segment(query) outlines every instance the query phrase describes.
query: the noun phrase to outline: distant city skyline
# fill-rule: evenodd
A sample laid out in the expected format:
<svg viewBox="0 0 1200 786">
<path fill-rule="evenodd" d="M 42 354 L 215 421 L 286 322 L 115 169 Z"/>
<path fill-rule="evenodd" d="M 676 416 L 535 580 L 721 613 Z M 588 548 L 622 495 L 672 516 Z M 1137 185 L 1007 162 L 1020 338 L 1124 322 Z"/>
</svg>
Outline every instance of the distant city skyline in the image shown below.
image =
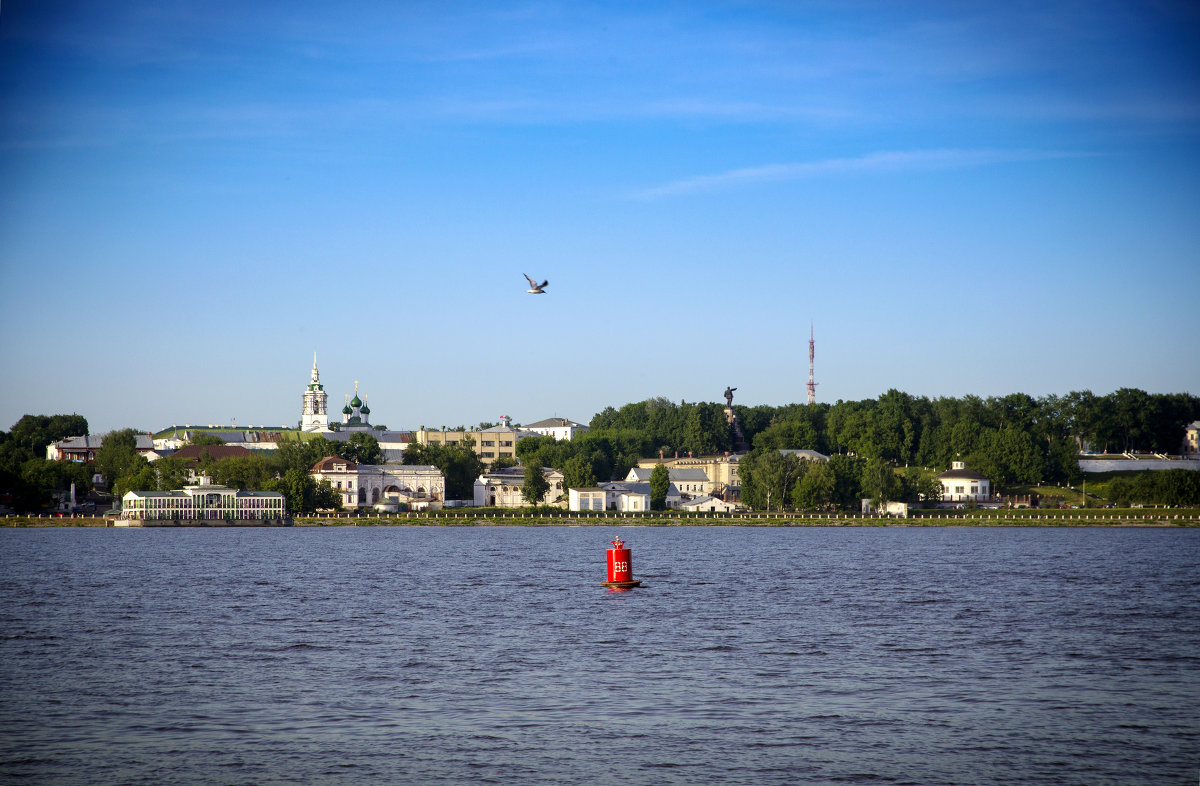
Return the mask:
<svg viewBox="0 0 1200 786">
<path fill-rule="evenodd" d="M 1188 3 L 689 3 L 634 5 L 574 3 L 161 3 L 127 3 L 3 4 L 0 21 L 0 430 L 27 414 L 81 413 L 96 433 L 127 426 L 296 424 L 314 348 L 333 410 L 358 379 L 378 422 L 400 429 L 564 416 L 585 423 L 600 410 L 652 397 L 718 403 L 730 383 L 741 405 L 802 403 L 807 399 L 809 323 L 815 326 L 817 403 L 874 398 L 891 388 L 924 397 L 1137 389 L 1200 394 L 1200 57 L 1200 10 Z M 525 274 L 553 282 L 542 297 L 528 298 Z"/>
</svg>

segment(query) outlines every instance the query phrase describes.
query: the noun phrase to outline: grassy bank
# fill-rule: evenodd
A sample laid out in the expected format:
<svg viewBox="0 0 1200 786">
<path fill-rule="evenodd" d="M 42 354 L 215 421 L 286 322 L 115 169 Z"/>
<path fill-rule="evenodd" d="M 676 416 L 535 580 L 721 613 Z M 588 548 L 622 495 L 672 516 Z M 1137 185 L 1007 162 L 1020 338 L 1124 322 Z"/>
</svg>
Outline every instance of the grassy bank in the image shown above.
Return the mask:
<svg viewBox="0 0 1200 786">
<path fill-rule="evenodd" d="M 1200 509 L 1137 508 L 1129 509 L 1082 509 L 920 511 L 907 518 L 883 518 L 853 514 L 777 513 L 699 514 L 667 512 L 645 514 L 546 512 L 532 514 L 518 511 L 473 511 L 465 510 L 361 516 L 347 514 L 295 517 L 295 525 L 309 527 L 334 526 L 594 526 L 715 526 L 1009 526 L 1069 527 L 1090 526 L 1167 526 L 1200 527 Z M 112 525 L 112 521 L 94 517 L 8 516 L 0 520 L 1 527 L 104 527 Z"/>
<path fill-rule="evenodd" d="M 531 515 L 515 511 L 491 513 L 461 511 L 430 513 L 403 513 L 384 516 L 297 517 L 296 526 L 695 526 L 1044 526 L 1173 526 L 1200 527 L 1200 509 L 1140 509 L 1118 510 L 1107 509 L 1069 510 L 937 511 L 920 512 L 908 518 L 885 518 L 847 514 L 784 513 L 706 514 L 651 513 L 643 514 L 583 514 L 566 512 Z"/>
</svg>

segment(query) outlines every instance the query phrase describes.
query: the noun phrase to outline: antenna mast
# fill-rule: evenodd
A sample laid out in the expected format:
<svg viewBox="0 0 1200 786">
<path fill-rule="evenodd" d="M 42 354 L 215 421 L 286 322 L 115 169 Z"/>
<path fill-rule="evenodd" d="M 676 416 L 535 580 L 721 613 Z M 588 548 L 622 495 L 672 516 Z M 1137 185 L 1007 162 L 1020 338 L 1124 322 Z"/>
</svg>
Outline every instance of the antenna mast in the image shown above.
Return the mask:
<svg viewBox="0 0 1200 786">
<path fill-rule="evenodd" d="M 816 386 L 819 384 L 814 381 L 814 371 L 815 341 L 813 337 L 813 327 L 810 321 L 809 361 L 809 376 L 807 384 L 807 402 L 810 406 L 815 403 Z"/>
</svg>

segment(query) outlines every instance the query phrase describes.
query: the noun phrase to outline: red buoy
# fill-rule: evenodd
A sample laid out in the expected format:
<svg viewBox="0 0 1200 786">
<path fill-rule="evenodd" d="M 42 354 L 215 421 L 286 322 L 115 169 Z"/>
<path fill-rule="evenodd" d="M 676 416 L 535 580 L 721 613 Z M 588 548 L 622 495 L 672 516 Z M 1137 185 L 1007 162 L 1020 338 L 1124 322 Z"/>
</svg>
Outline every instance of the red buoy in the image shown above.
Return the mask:
<svg viewBox="0 0 1200 786">
<path fill-rule="evenodd" d="M 624 548 L 624 541 L 618 537 L 612 541 L 613 548 L 607 550 L 607 558 L 608 580 L 602 583 L 603 586 L 618 589 L 625 589 L 640 586 L 641 580 L 632 580 L 632 554 L 630 549 Z"/>
</svg>

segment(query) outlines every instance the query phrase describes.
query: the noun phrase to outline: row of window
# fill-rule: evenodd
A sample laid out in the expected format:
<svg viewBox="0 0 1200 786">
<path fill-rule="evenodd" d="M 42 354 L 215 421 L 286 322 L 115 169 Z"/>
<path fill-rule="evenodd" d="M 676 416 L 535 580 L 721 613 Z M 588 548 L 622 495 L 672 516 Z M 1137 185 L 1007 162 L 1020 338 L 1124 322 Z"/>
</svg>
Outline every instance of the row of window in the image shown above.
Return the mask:
<svg viewBox="0 0 1200 786">
<path fill-rule="evenodd" d="M 247 509 L 198 511 L 180 510 L 137 510 L 127 511 L 125 517 L 130 519 L 143 520 L 185 520 L 210 518 L 221 519 L 231 518 L 237 520 L 260 519 L 266 517 L 280 517 L 284 514 L 282 504 L 270 508 L 251 510 Z"/>
<path fill-rule="evenodd" d="M 504 492 L 518 492 L 522 490 L 523 486 L 518 486 L 514 485 L 510 487 L 509 485 L 501 485 L 500 490 Z M 550 488 L 561 491 L 563 487 L 561 481 L 552 485 Z"/>
</svg>

